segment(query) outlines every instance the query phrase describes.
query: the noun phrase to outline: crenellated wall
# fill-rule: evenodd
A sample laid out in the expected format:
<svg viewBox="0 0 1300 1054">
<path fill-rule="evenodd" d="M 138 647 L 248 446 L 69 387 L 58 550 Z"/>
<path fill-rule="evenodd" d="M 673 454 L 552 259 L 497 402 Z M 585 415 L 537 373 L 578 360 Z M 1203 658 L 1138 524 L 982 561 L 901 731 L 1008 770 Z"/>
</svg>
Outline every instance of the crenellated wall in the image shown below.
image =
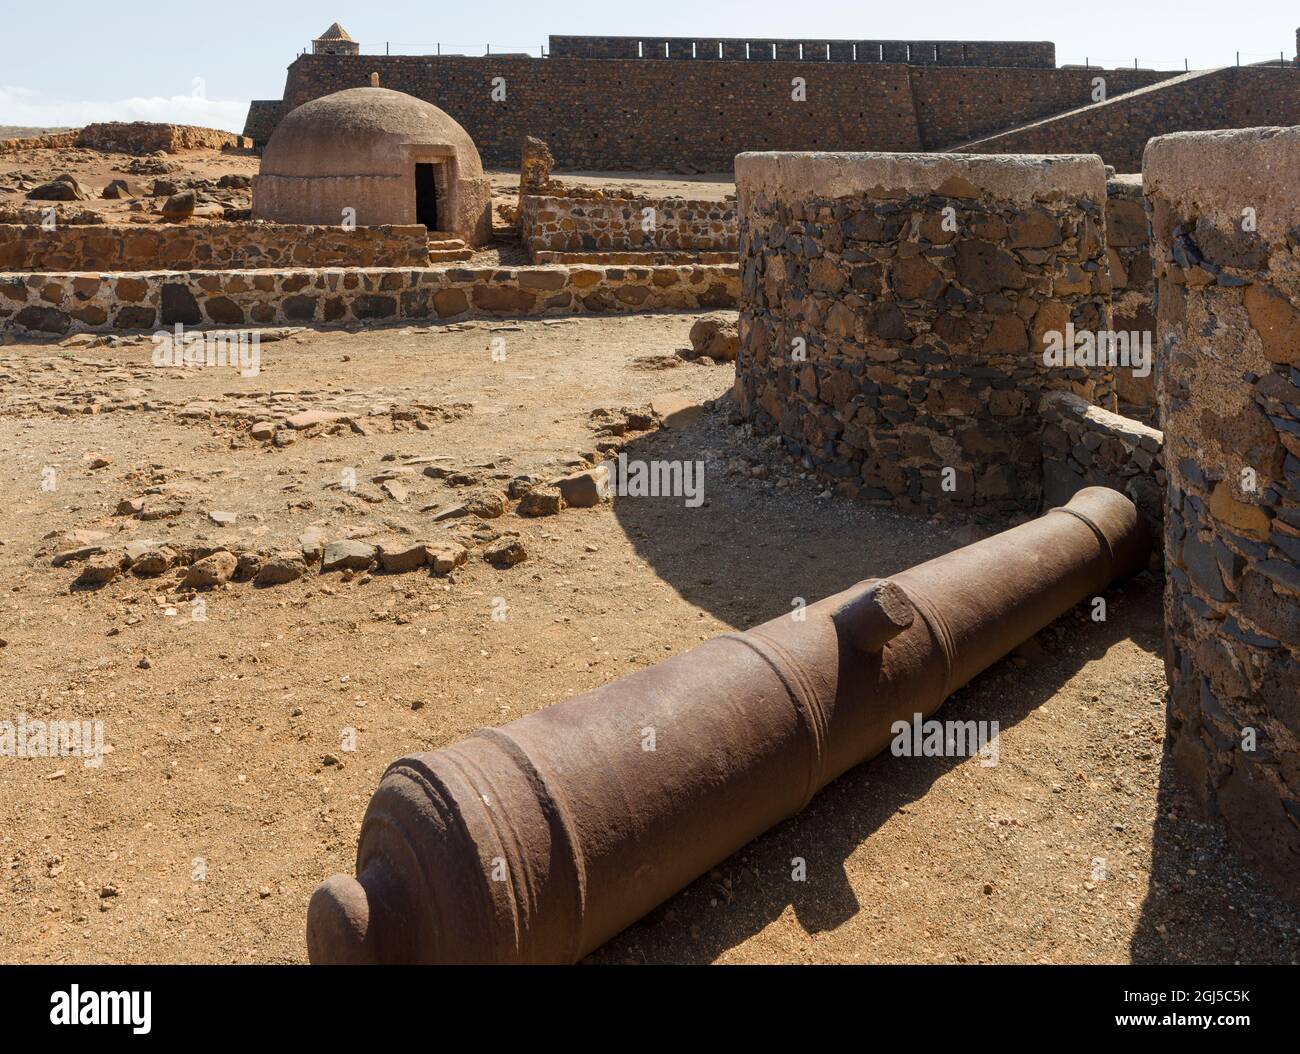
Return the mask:
<svg viewBox="0 0 1300 1054">
<path fill-rule="evenodd" d="M 865 63 L 898 62 L 923 65 L 1055 67 L 1055 46 L 1052 42 L 1000 41 L 969 41 L 831 40 L 826 38 L 790 39 L 756 38 L 587 36 L 550 35 L 548 53 L 552 58 L 741 60 L 748 61 L 799 60 Z"/>
</svg>

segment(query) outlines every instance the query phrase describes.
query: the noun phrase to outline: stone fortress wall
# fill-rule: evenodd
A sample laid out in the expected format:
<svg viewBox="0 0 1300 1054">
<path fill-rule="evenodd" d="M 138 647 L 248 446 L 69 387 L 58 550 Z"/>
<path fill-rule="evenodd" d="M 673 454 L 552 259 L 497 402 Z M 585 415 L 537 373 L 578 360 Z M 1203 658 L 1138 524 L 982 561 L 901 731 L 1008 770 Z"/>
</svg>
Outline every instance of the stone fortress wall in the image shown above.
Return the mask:
<svg viewBox="0 0 1300 1054">
<path fill-rule="evenodd" d="M 545 140 L 563 167 L 656 170 L 685 166 L 710 171 L 730 171 L 735 154 L 749 150 L 938 150 L 1089 103 L 1096 70 L 1038 65 L 957 65 L 803 59 L 660 61 L 642 58 L 562 57 L 554 52 L 546 59 L 514 55 L 458 56 L 301 55 L 290 64 L 283 99 L 254 101 L 243 133 L 262 145 L 290 108 L 335 91 L 369 84 L 371 73 L 378 73 L 380 84 L 428 100 L 451 115 L 471 133 L 486 165 L 517 166 L 521 141 L 529 134 Z M 1175 73 L 1127 69 L 1104 71 L 1112 95 L 1174 77 Z M 807 100 L 799 103 L 790 99 L 794 76 L 806 80 Z M 494 78 L 505 78 L 506 100 L 494 103 L 490 93 Z"/>
<path fill-rule="evenodd" d="M 1300 879 L 1300 266 L 1300 128 L 1263 128 L 1241 131 L 1184 133 L 1158 138 L 1148 146 L 1144 166 L 1152 220 L 1161 348 L 1157 386 L 1168 476 L 1165 525 L 1166 668 L 1170 687 L 1169 723 L 1175 758 L 1209 814 L 1219 816 L 1240 845 L 1293 890 Z"/>
<path fill-rule="evenodd" d="M 1150 137 L 1178 130 L 1202 130 L 1300 123 L 1300 71 L 1293 66 L 1231 67 L 1180 75 L 1146 91 L 1118 97 L 1126 90 L 1113 82 L 1113 71 L 1101 71 L 1107 82 L 1107 101 L 1013 129 L 968 144 L 962 148 L 977 153 L 1049 153 L 1065 151 L 1097 153 L 1122 172 L 1136 173 L 1141 167 L 1143 149 Z"/>
</svg>

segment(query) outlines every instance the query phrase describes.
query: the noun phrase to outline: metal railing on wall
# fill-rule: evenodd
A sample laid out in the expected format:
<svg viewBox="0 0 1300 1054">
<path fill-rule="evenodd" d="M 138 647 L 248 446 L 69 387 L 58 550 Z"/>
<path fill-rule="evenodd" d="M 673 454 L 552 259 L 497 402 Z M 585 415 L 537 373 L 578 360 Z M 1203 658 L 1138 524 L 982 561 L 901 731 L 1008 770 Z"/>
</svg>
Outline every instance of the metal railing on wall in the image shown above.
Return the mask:
<svg viewBox="0 0 1300 1054">
<path fill-rule="evenodd" d="M 470 57 L 482 57 L 494 55 L 525 55 L 547 58 L 547 45 L 505 45 L 486 43 L 478 44 L 385 42 L 381 44 L 359 44 L 360 54 L 383 55 Z M 1137 57 L 1115 61 L 1085 56 L 1082 62 L 1058 58 L 1057 67 L 1083 68 L 1103 70 L 1133 69 L 1166 71 L 1181 68 L 1188 72 L 1193 68 L 1187 58 L 1161 58 Z M 1253 50 L 1235 52 L 1223 62 L 1198 64 L 1195 69 L 1211 69 L 1229 65 L 1259 67 L 1275 66 L 1295 69 L 1299 60 L 1281 51 L 1272 54 Z M 830 60 L 829 44 L 824 55 L 819 47 L 808 52 L 801 44 L 800 49 L 804 61 Z M 641 57 L 659 57 L 638 49 Z M 310 54 L 310 48 L 303 48 L 299 54 Z M 932 60 L 924 65 L 934 65 Z"/>
<path fill-rule="evenodd" d="M 358 45 L 361 54 L 422 56 L 439 55 L 456 56 L 461 55 L 477 57 L 489 55 L 522 54 L 540 57 L 546 57 L 546 45 L 503 45 L 479 42 L 470 44 L 387 42 L 381 44 L 363 43 Z M 303 48 L 299 54 L 310 54 L 311 48 Z"/>
<path fill-rule="evenodd" d="M 1154 60 L 1149 57 L 1122 59 L 1113 62 L 1108 58 L 1099 60 L 1094 56 L 1085 56 L 1082 62 L 1058 57 L 1058 64 L 1062 67 L 1118 70 L 1123 69 L 1137 69 L 1166 71 L 1181 68 L 1186 71 L 1215 69 L 1230 66 L 1276 67 L 1295 68 L 1297 59 L 1283 52 L 1236 51 L 1221 61 L 1202 62 L 1193 67 L 1186 57 L 1179 58 L 1161 57 Z"/>
</svg>

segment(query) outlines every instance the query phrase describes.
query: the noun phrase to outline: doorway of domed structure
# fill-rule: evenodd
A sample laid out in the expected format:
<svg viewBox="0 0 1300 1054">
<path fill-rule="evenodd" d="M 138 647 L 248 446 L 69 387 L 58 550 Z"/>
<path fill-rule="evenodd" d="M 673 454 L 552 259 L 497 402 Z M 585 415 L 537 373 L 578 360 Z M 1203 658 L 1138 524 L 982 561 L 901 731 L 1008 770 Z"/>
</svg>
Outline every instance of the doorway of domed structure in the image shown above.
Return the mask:
<svg viewBox="0 0 1300 1054">
<path fill-rule="evenodd" d="M 443 166 L 432 163 L 416 163 L 415 168 L 416 223 L 424 225 L 429 232 L 439 231 L 439 182 L 437 169 Z"/>
</svg>

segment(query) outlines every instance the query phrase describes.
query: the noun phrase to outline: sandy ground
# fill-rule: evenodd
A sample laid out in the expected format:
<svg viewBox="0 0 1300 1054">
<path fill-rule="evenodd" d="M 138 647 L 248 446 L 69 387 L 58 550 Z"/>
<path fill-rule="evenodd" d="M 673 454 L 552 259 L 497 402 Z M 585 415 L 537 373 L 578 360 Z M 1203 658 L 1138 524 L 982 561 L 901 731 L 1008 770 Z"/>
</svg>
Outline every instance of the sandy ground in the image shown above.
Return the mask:
<svg viewBox="0 0 1300 1054">
<path fill-rule="evenodd" d="M 351 868 L 362 811 L 388 761 L 519 716 L 687 649 L 710 636 L 787 612 L 793 596 L 821 597 L 869 575 L 886 574 L 956 547 L 957 524 L 910 520 L 824 494 L 788 460 L 729 423 L 725 400 L 686 429 L 617 433 L 621 410 L 669 393 L 704 403 L 728 391 L 732 369 L 680 361 L 693 314 L 471 324 L 290 334 L 263 345 L 261 373 L 151 367 L 149 338 L 0 346 L 0 584 L 0 717 L 99 720 L 111 749 L 98 769 L 73 758 L 0 758 L 0 958 L 13 962 L 303 962 L 305 904 L 322 877 Z M 804 813 L 765 835 L 591 956 L 599 962 L 1294 962 L 1300 945 L 1300 912 L 1279 902 L 1192 812 L 1165 754 L 1158 584 L 1147 575 L 1112 593 L 1107 623 L 1071 614 L 957 694 L 941 715 L 1000 721 L 999 760 L 877 758 L 824 791 Z M 289 547 L 311 526 L 331 537 L 461 539 L 473 552 L 454 574 L 316 574 L 269 589 L 238 582 L 198 595 L 179 588 L 175 571 L 150 580 L 126 574 L 98 590 L 73 589 L 81 564 L 52 567 L 54 554 L 103 531 L 107 546 L 148 537 L 182 546 Z M 678 500 L 634 499 L 534 520 L 516 515 L 434 522 L 432 511 L 522 474 L 556 474 L 614 440 L 633 456 L 704 459 L 707 502 L 691 510 Z M 305 429 L 286 447 L 251 439 L 249 426 L 309 408 L 340 410 L 360 422 Z M 482 549 L 513 535 L 528 558 L 506 570 L 483 561 Z M 115 511 L 132 497 L 171 515 L 147 522 Z M 381 488 L 388 472 L 409 492 L 401 501 Z M 791 858 L 806 860 L 806 881 L 791 881 Z M 505 339 L 506 361 L 492 361 L 493 338 Z M 359 482 L 353 493 L 338 486 L 349 468 Z M 217 526 L 211 512 L 235 513 L 234 524 Z"/>
</svg>

